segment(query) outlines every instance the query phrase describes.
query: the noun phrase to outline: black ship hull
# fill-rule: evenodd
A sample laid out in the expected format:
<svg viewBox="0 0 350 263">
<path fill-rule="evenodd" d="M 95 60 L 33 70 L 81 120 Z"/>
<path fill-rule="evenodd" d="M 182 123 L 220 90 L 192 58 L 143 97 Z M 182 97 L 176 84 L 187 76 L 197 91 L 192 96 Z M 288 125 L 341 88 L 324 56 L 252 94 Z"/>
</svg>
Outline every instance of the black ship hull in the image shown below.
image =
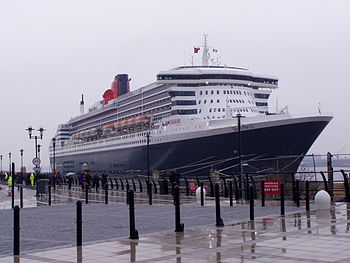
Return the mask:
<svg viewBox="0 0 350 263">
<path fill-rule="evenodd" d="M 268 169 L 284 171 L 295 171 L 302 160 L 302 156 L 307 153 L 309 149 L 330 120 L 317 121 L 296 123 L 241 131 L 241 154 L 243 158 L 243 167 L 244 171 L 256 172 Z M 210 169 L 220 170 L 224 173 L 231 173 L 239 170 L 238 159 L 238 132 L 233 132 L 228 133 L 178 141 L 149 145 L 150 170 L 156 170 L 161 171 L 173 169 L 181 174 L 191 176 L 208 176 Z M 93 153 L 78 154 L 63 156 L 56 156 L 56 165 L 63 173 L 72 172 L 82 172 L 82 167 L 85 162 L 90 172 L 106 172 L 111 173 L 123 171 L 138 171 L 142 174 L 147 174 L 147 162 L 148 150 L 146 144 L 142 146 L 111 150 Z M 290 156 L 280 158 L 282 156 Z"/>
</svg>

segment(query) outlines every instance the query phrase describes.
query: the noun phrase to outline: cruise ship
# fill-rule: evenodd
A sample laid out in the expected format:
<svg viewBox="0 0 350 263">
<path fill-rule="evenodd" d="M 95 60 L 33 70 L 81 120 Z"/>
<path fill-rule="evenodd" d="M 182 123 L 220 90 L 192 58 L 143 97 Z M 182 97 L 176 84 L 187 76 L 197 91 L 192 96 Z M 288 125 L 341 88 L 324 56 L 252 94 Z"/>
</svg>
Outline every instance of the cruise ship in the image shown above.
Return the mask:
<svg viewBox="0 0 350 263">
<path fill-rule="evenodd" d="M 202 65 L 181 66 L 158 74 L 154 83 L 131 91 L 127 74 L 116 75 L 110 89 L 106 90 L 100 100 L 84 112 L 84 101 L 82 97 L 80 115 L 72 118 L 66 123 L 58 126 L 55 149 L 50 145 L 50 161 L 52 166 L 55 158 L 55 167 L 63 173 L 83 171 L 116 173 L 121 172 L 136 171 L 142 174 L 173 171 L 187 176 L 208 176 L 213 170 L 226 174 L 234 172 L 295 171 L 313 143 L 331 120 L 333 116 L 319 114 L 315 115 L 291 115 L 286 110 L 273 113 L 269 112 L 269 96 L 278 86 L 278 78 L 266 75 L 254 73 L 245 68 L 222 66 L 210 57 L 218 50 L 209 48 L 205 35 L 203 46 L 194 48 L 194 53 L 202 52 Z"/>
</svg>

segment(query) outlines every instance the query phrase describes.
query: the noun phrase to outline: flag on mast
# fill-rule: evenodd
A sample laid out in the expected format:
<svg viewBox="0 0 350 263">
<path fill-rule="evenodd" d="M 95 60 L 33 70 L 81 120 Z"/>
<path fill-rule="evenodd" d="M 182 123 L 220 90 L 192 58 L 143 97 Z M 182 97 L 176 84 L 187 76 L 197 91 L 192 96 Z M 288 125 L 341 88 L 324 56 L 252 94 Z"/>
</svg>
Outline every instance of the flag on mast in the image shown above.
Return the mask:
<svg viewBox="0 0 350 263">
<path fill-rule="evenodd" d="M 200 49 L 199 47 L 194 47 L 194 53 L 198 53 Z"/>
</svg>

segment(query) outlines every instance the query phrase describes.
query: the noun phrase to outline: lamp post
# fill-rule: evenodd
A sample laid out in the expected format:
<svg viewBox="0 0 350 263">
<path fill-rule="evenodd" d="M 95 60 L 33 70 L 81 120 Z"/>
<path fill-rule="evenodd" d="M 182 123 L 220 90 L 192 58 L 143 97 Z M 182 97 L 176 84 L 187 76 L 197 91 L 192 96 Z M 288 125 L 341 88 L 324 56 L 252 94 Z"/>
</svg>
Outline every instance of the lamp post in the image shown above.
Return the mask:
<svg viewBox="0 0 350 263">
<path fill-rule="evenodd" d="M 40 153 L 41 145 L 39 144 L 38 143 L 37 148 L 38 156 L 37 156 L 40 160 Z"/>
<path fill-rule="evenodd" d="M 42 127 L 41 127 L 36 131 L 39 131 L 39 136 L 36 136 L 32 137 L 34 129 L 30 126 L 26 129 L 28 131 L 29 139 L 34 139 L 35 141 L 35 159 L 37 163 L 36 165 L 35 163 L 36 171 L 37 174 L 38 168 L 40 168 L 40 159 L 38 157 L 38 153 L 40 153 L 40 145 L 38 148 L 38 139 L 43 139 L 43 132 L 46 130 Z"/>
<path fill-rule="evenodd" d="M 20 169 L 22 176 L 23 174 L 23 151 L 25 150 L 21 149 L 20 151 L 21 157 L 21 169 Z"/>
<path fill-rule="evenodd" d="M 52 138 L 53 150 L 53 175 L 54 181 L 53 186 L 54 184 L 54 190 L 56 190 L 56 172 L 55 165 L 56 167 L 55 158 L 55 152 L 56 142 L 56 138 L 54 137 Z"/>
<path fill-rule="evenodd" d="M 0 155 L 0 170 L 2 174 L 2 157 L 4 156 Z"/>
<path fill-rule="evenodd" d="M 11 173 L 11 153 L 12 152 L 8 153 L 9 157 L 9 173 Z"/>
<path fill-rule="evenodd" d="M 56 167 L 55 158 L 55 152 L 56 142 L 56 138 L 54 137 L 52 138 L 53 152 L 53 172 L 55 176 L 55 170 L 56 172 L 55 165 Z"/>
<path fill-rule="evenodd" d="M 243 198 L 243 186 L 244 188 L 243 179 L 243 170 L 242 161 L 241 144 L 241 118 L 243 118 L 246 116 L 243 116 L 238 112 L 235 118 L 237 118 L 238 137 L 238 157 L 239 167 L 241 190 L 241 195 Z"/>
<path fill-rule="evenodd" d="M 147 179 L 149 184 L 150 180 L 150 150 L 149 152 L 150 148 L 149 150 L 150 134 L 150 132 L 148 132 L 146 133 L 147 143 Z"/>
</svg>

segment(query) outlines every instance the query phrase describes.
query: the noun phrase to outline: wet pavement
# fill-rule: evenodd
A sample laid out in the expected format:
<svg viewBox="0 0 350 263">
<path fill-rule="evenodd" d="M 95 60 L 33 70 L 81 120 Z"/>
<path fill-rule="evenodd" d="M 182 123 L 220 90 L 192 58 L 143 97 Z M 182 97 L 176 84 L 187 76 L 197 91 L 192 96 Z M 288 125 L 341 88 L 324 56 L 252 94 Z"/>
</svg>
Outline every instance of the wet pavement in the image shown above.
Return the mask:
<svg viewBox="0 0 350 263">
<path fill-rule="evenodd" d="M 215 227 L 215 208 L 210 199 L 205 207 L 196 206 L 194 197 L 185 199 L 181 208 L 182 221 L 185 225 L 184 233 L 174 233 L 174 208 L 169 197 L 159 197 L 160 203 L 152 206 L 140 202 L 145 198 L 140 195 L 139 202 L 136 206 L 136 228 L 139 232 L 140 240 L 128 240 L 128 208 L 125 203 L 115 203 L 107 205 L 97 203 L 83 205 L 83 248 L 74 247 L 75 237 L 75 204 L 68 204 L 30 208 L 21 210 L 21 258 L 12 257 L 12 229 L 4 230 L 2 223 L 0 243 L 0 262 L 115 262 L 339 262 L 350 262 L 350 252 L 348 243 L 350 239 L 350 207 L 343 203 L 337 203 L 332 210 L 304 212 L 304 208 L 287 207 L 288 216 L 283 217 L 279 216 L 279 208 L 269 201 L 266 208 L 256 207 L 256 221 L 249 221 L 249 208 L 242 204 L 236 204 L 232 207 L 228 206 L 227 200 L 223 200 L 222 215 L 225 227 Z M 9 222 L 12 214 L 12 210 L 2 210 L 0 214 L 0 222 Z M 64 188 L 61 193 L 56 189 L 57 198 L 65 199 Z M 82 193 L 77 190 L 70 198 L 80 198 Z M 115 195 L 116 200 L 120 197 L 121 202 L 125 202 L 120 195 Z M 95 202 L 100 202 L 99 198 L 97 194 Z M 44 197 L 39 203 L 45 203 Z M 93 200 L 94 193 L 90 193 Z M 168 199 L 168 205 L 164 200 Z"/>
</svg>

